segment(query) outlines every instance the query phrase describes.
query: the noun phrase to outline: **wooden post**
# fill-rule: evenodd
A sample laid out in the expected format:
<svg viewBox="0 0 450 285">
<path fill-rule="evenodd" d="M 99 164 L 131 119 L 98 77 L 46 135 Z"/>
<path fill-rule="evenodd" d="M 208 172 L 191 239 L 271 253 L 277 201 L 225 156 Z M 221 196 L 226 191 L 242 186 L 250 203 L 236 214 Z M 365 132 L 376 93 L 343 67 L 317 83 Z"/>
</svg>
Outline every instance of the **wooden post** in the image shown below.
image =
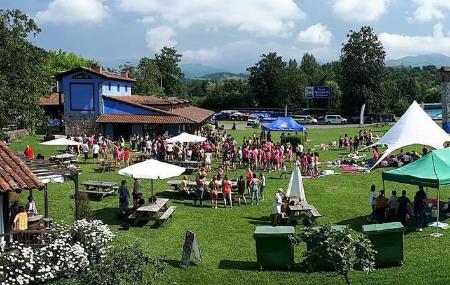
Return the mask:
<svg viewBox="0 0 450 285">
<path fill-rule="evenodd" d="M 74 183 L 75 187 L 74 199 L 75 201 L 75 220 L 79 220 L 80 218 L 80 212 L 79 193 L 79 176 L 78 172 L 77 172 L 72 175 L 72 179 Z"/>
<path fill-rule="evenodd" d="M 11 232 L 10 231 L 10 222 L 9 218 L 10 212 L 9 197 L 9 193 L 2 193 L 1 195 L 3 195 L 3 217 L 0 217 L 1 218 L 4 220 L 4 229 L 5 233 Z"/>
<path fill-rule="evenodd" d="M 49 217 L 48 204 L 48 184 L 45 184 L 45 187 L 43 191 L 44 191 L 44 218 L 48 218 Z"/>
</svg>

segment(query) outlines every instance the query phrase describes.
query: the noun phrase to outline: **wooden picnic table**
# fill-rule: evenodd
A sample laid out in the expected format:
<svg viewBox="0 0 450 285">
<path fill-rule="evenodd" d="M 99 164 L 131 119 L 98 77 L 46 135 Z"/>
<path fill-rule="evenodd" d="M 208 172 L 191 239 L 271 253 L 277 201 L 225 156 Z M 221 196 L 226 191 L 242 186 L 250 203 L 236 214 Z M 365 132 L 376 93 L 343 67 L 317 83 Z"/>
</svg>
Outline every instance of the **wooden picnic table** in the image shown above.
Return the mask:
<svg viewBox="0 0 450 285">
<path fill-rule="evenodd" d="M 104 172 L 115 171 L 116 167 L 117 164 L 115 160 L 112 160 L 103 159 L 99 160 L 100 164 L 100 168 L 99 170 L 100 172 Z"/>
<path fill-rule="evenodd" d="M 62 153 L 64 154 L 53 155 L 49 157 L 49 160 L 53 160 L 68 161 L 72 161 L 76 156 L 77 155 L 66 153 Z"/>
<path fill-rule="evenodd" d="M 313 205 L 311 205 L 304 201 L 302 201 L 297 204 L 293 205 L 289 205 L 290 214 L 288 219 L 288 223 L 295 220 L 303 220 L 304 218 L 308 218 L 314 223 L 316 219 L 320 217 L 321 215 Z"/>
<path fill-rule="evenodd" d="M 167 202 L 168 204 L 169 199 L 163 198 L 157 198 L 157 200 L 153 203 L 148 202 L 141 206 L 136 210 L 137 212 L 146 213 L 156 214 L 157 213 L 163 209 L 165 209 Z"/>
<path fill-rule="evenodd" d="M 86 187 L 86 190 L 81 190 L 78 192 L 98 197 L 101 199 L 106 196 L 114 194 L 117 183 L 115 182 L 108 182 L 94 181 L 91 180 L 87 181 L 80 183 Z"/>
</svg>

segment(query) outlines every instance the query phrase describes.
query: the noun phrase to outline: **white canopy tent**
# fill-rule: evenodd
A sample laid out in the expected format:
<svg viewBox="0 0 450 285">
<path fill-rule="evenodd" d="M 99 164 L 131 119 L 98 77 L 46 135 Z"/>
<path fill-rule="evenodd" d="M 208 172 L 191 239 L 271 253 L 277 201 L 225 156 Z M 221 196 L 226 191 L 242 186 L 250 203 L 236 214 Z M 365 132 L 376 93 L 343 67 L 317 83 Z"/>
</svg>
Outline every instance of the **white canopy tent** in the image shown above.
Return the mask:
<svg viewBox="0 0 450 285">
<path fill-rule="evenodd" d="M 372 167 L 372 169 L 388 156 L 391 153 L 395 150 L 410 145 L 425 145 L 437 149 L 443 148 L 445 142 L 450 141 L 450 136 L 438 125 L 429 117 L 415 100 L 394 126 L 378 141 L 369 147 L 376 145 L 386 145 L 387 149 L 379 159 Z"/>
<path fill-rule="evenodd" d="M 178 143 L 176 142 L 185 143 L 195 143 L 202 142 L 206 140 L 206 138 L 199 136 L 194 135 L 184 132 L 179 135 L 166 140 L 166 142 L 171 143 Z"/>
<path fill-rule="evenodd" d="M 286 196 L 290 198 L 298 198 L 300 203 L 301 202 L 307 202 L 306 200 L 304 188 L 302 178 L 301 171 L 298 163 L 297 161 L 293 168 L 293 171 L 291 175 L 290 180 L 287 191 L 286 192 Z"/>
<path fill-rule="evenodd" d="M 138 163 L 125 168 L 118 171 L 118 174 L 121 175 L 138 179 L 147 179 L 151 180 L 151 195 L 153 198 L 153 179 L 165 179 L 180 175 L 185 172 L 185 168 L 170 164 L 158 161 L 158 160 L 151 159 L 143 162 Z"/>
<path fill-rule="evenodd" d="M 80 145 L 80 143 L 75 141 L 64 138 L 58 138 L 56 139 L 40 143 L 41 145 L 54 146 L 73 146 Z"/>
</svg>

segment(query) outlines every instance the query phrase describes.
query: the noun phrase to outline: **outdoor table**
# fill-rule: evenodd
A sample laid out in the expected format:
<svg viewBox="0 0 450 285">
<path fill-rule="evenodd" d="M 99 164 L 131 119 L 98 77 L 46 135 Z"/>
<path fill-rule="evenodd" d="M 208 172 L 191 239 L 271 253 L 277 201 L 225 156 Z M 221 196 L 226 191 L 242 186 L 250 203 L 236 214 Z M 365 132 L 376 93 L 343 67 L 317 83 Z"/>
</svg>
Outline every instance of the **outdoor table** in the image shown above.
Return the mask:
<svg viewBox="0 0 450 285">
<path fill-rule="evenodd" d="M 116 166 L 116 161 L 112 160 L 107 160 L 103 159 L 99 161 L 101 166 L 99 171 L 102 172 L 107 172 L 115 170 Z"/>
<path fill-rule="evenodd" d="M 89 195 L 97 196 L 101 199 L 105 196 L 109 195 L 113 195 L 115 191 L 115 187 L 117 186 L 117 183 L 113 182 L 109 182 L 93 181 L 89 180 L 84 182 L 80 183 L 86 187 L 86 190 L 82 190 L 78 191 L 81 193 L 85 193 Z"/>
<path fill-rule="evenodd" d="M 310 205 L 308 203 L 304 202 L 300 202 L 300 203 L 293 205 L 289 205 L 290 214 L 288 222 L 292 221 L 293 220 L 297 220 L 301 219 L 307 215 L 312 209 Z"/>
<path fill-rule="evenodd" d="M 154 203 L 150 202 L 148 202 L 136 209 L 136 212 L 129 217 L 130 218 L 134 219 L 135 224 L 138 220 L 143 219 L 153 219 L 157 220 L 159 217 L 159 213 L 166 210 L 169 199 L 163 198 L 157 198 L 157 199 Z"/>
<path fill-rule="evenodd" d="M 152 155 L 150 154 L 139 154 L 137 158 L 137 162 L 142 162 L 144 161 L 152 158 Z"/>
<path fill-rule="evenodd" d="M 73 161 L 76 156 L 72 154 L 67 153 L 63 153 L 63 154 L 54 155 L 49 157 L 49 160 L 52 161 L 60 161 L 62 163 L 69 163 Z"/>
</svg>

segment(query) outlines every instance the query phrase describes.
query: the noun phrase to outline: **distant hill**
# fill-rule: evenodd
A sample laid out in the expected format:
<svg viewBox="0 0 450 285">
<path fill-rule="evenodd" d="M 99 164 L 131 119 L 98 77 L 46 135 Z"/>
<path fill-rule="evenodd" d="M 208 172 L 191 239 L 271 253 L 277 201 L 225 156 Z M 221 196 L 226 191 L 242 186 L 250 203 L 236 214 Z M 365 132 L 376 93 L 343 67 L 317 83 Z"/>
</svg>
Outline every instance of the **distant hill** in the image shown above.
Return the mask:
<svg viewBox="0 0 450 285">
<path fill-rule="evenodd" d="M 442 54 L 428 54 L 426 55 L 409 56 L 398 59 L 388 60 L 385 63 L 386 66 L 394 67 L 395 66 L 403 66 L 420 67 L 428 65 L 435 65 L 438 69 L 442 66 L 450 66 L 450 57 Z"/>
<path fill-rule="evenodd" d="M 201 79 L 218 80 L 223 80 L 229 78 L 241 78 L 245 79 L 249 77 L 249 74 L 243 73 L 239 73 L 221 72 L 217 72 L 215 73 L 207 74 L 200 77 Z"/>
<path fill-rule="evenodd" d="M 185 78 L 190 79 L 199 78 L 205 75 L 215 73 L 223 72 L 223 70 L 221 70 L 208 66 L 200 64 L 192 63 L 188 63 L 190 64 L 183 64 L 182 63 L 181 68 L 185 76 Z"/>
</svg>

